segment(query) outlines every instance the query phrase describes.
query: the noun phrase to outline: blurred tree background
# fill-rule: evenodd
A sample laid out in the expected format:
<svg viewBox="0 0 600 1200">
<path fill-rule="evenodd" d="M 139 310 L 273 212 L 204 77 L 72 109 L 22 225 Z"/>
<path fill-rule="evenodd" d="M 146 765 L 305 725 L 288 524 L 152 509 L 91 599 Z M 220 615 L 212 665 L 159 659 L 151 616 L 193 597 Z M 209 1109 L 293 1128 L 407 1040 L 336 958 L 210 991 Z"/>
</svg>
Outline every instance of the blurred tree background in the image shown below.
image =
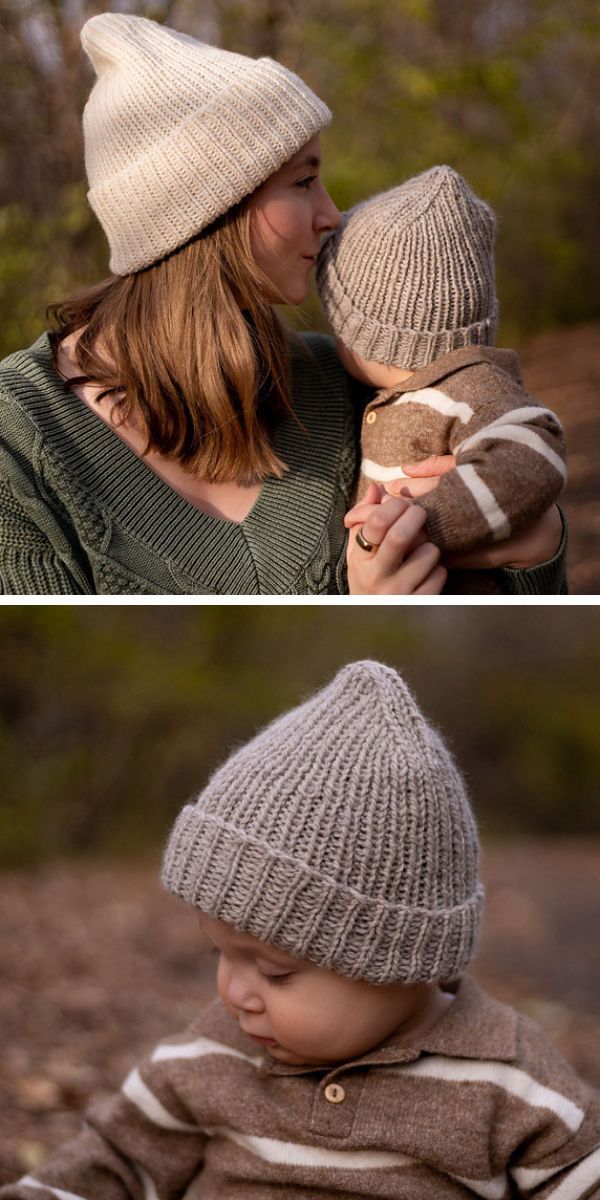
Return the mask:
<svg viewBox="0 0 600 1200">
<path fill-rule="evenodd" d="M 589 148 L 598 144 L 600 115 L 594 83 L 598 70 L 600 16 L 593 0 L 459 0 L 259 0 L 113 0 L 110 5 L 84 0 L 0 0 L 0 355 L 29 343 L 44 328 L 46 304 L 107 274 L 106 244 L 86 204 L 80 117 L 93 75 L 78 42 L 84 19 L 108 7 L 150 16 L 201 38 L 250 55 L 270 54 L 298 72 L 329 102 L 336 119 L 325 137 L 325 177 L 340 208 L 438 162 L 450 162 L 492 204 L 499 216 L 498 254 L 503 343 L 517 342 L 523 335 L 597 317 L 599 163 Z M 320 320 L 314 295 L 303 318 L 314 324 Z"/>
<path fill-rule="evenodd" d="M 600 834 L 600 616 L 597 607 L 538 606 L 515 608 L 457 606 L 318 608 L 303 606 L 175 606 L 164 607 L 13 606 L 0 609 L 0 779 L 0 859 L 7 865 L 28 865 L 66 855 L 155 853 L 178 810 L 234 745 L 252 735 L 263 723 L 325 682 L 343 662 L 373 656 L 400 668 L 414 689 L 425 712 L 442 728 L 469 780 L 484 836 Z"/>
</svg>

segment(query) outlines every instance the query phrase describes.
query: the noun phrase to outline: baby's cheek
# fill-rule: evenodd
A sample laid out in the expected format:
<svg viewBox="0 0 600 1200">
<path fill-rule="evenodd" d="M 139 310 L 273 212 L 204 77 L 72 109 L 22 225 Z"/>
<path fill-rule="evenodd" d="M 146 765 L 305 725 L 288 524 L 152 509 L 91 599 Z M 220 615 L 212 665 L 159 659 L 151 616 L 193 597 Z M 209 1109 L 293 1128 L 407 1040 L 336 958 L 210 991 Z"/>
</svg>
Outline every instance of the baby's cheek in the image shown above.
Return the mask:
<svg viewBox="0 0 600 1200">
<path fill-rule="evenodd" d="M 322 1021 L 318 1013 L 313 1012 L 310 1007 L 295 1002 L 286 1004 L 284 1010 L 282 1006 L 277 1014 L 272 1014 L 272 1025 L 275 1037 L 284 1045 L 289 1044 L 300 1050 L 313 1047 L 315 1042 L 319 1042 L 323 1036 Z"/>
</svg>

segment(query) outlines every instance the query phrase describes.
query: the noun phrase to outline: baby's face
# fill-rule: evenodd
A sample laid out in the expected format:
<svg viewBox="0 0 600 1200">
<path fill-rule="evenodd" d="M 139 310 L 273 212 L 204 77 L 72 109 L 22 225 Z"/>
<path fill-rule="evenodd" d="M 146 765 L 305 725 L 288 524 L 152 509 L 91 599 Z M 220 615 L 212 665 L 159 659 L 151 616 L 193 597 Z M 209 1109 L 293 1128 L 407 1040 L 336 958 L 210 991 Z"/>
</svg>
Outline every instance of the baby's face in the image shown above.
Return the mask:
<svg viewBox="0 0 600 1200">
<path fill-rule="evenodd" d="M 379 389 L 387 389 L 409 378 L 414 373 L 405 368 L 365 359 L 356 351 L 337 338 L 336 343 L 337 354 L 344 367 L 353 377 L 370 386 Z"/>
<path fill-rule="evenodd" d="M 395 984 L 382 986 L 351 979 L 289 955 L 220 921 L 201 914 L 201 925 L 219 954 L 217 983 L 220 997 L 243 1031 L 264 1047 L 273 1058 L 288 1065 L 326 1065 L 359 1057 L 397 1033 L 408 1036 L 424 1023 L 431 1024 L 433 1012 L 442 994 L 434 984 Z"/>
</svg>

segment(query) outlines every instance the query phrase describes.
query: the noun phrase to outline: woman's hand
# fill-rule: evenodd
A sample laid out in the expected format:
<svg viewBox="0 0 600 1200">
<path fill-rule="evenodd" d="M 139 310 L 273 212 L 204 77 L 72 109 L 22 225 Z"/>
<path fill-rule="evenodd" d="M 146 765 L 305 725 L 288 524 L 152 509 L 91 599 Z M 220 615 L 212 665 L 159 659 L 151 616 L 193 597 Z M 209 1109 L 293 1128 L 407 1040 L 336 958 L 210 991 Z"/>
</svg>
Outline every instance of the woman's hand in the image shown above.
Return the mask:
<svg viewBox="0 0 600 1200">
<path fill-rule="evenodd" d="M 445 556 L 445 561 L 449 567 L 461 569 L 496 569 L 507 567 L 518 569 L 526 569 L 548 561 L 554 557 L 560 546 L 562 535 L 562 518 L 559 510 L 554 503 L 544 514 L 525 529 L 504 540 L 463 553 Z"/>
<path fill-rule="evenodd" d="M 426 512 L 419 506 L 398 498 L 387 496 L 384 489 L 371 483 L 363 501 L 346 514 L 345 523 L 350 532 L 347 556 L 350 594 L 373 595 L 415 595 L 440 594 L 448 573 L 439 563 L 439 548 L 426 541 L 423 529 L 426 519 Z M 378 548 L 372 552 L 365 551 L 355 540 L 359 528 L 366 540 Z"/>
</svg>

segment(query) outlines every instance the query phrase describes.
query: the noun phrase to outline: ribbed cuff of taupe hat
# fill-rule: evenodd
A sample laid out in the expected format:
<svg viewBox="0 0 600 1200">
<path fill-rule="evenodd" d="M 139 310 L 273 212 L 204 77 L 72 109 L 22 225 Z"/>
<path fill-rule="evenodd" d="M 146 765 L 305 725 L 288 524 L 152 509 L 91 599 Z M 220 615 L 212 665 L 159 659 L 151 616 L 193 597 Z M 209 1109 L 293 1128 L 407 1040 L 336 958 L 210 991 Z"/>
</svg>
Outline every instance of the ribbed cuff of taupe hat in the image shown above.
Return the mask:
<svg viewBox="0 0 600 1200">
<path fill-rule="evenodd" d="M 200 910 L 289 953 L 345 975 L 377 984 L 442 980 L 458 976 L 472 958 L 480 926 L 483 904 L 483 889 L 481 885 L 461 904 L 438 912 L 393 905 L 363 896 L 284 854 L 279 848 L 275 851 L 224 822 L 189 805 L 183 809 L 173 829 L 164 856 L 162 877 L 165 888 Z"/>
<path fill-rule="evenodd" d="M 326 249 L 322 252 L 323 260 L 318 269 L 317 278 L 322 306 L 327 320 L 336 336 L 346 345 L 367 360 L 410 370 L 420 369 L 447 352 L 470 345 L 494 345 L 499 310 L 496 302 L 485 319 L 460 328 L 434 331 L 418 331 L 385 324 L 366 316 L 355 307 L 337 277 L 332 262 L 326 262 Z"/>
<path fill-rule="evenodd" d="M 200 110 L 153 144 L 151 151 L 129 164 L 125 170 L 111 175 L 106 185 L 91 188 L 87 197 L 102 226 L 110 232 L 111 253 L 110 270 L 117 275 L 135 273 L 179 248 L 252 192 L 331 122 L 331 110 L 288 69 L 268 58 L 258 59 L 248 76 L 216 95 L 213 105 Z"/>
</svg>

